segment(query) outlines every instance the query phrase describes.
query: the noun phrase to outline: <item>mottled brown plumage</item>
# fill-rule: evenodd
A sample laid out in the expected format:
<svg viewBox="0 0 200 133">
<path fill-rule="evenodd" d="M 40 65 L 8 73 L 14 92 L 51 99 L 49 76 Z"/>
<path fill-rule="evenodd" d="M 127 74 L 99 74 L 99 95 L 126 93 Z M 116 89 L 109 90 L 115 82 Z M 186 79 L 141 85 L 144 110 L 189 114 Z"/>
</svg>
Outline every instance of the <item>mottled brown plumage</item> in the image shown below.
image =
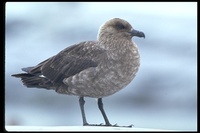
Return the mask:
<svg viewBox="0 0 200 133">
<path fill-rule="evenodd" d="M 80 97 L 80 102 L 84 125 L 88 125 L 87 121 L 86 121 L 83 107 L 84 101 L 83 97 L 88 97 L 99 98 L 99 107 L 102 113 L 103 107 L 100 106 L 102 98 L 113 94 L 120 90 L 130 83 L 135 76 L 140 64 L 140 58 L 139 54 L 138 49 L 135 43 L 131 40 L 133 36 L 145 37 L 144 33 L 134 30 L 130 24 L 126 21 L 118 18 L 115 18 L 108 21 L 100 27 L 97 39 L 97 41 L 91 41 L 81 42 L 65 49 L 56 55 L 48 59 L 33 67 L 23 68 L 22 70 L 26 72 L 26 73 L 11 75 L 13 76 L 21 78 L 24 85 L 28 87 L 51 89 L 59 93 L 64 94 L 71 95 L 75 95 Z M 111 125 L 108 120 L 106 116 L 103 115 L 106 123 L 106 125 Z"/>
</svg>

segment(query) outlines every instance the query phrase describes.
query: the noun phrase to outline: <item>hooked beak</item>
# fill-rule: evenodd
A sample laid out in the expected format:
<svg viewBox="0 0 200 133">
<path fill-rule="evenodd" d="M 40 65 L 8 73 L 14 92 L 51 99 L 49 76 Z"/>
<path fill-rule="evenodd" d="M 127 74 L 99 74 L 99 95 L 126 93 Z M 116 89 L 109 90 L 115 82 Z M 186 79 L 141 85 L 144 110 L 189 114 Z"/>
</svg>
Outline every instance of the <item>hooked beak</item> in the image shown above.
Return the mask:
<svg viewBox="0 0 200 133">
<path fill-rule="evenodd" d="M 142 32 L 134 29 L 130 32 L 132 36 L 143 37 L 145 38 L 145 34 Z"/>
</svg>

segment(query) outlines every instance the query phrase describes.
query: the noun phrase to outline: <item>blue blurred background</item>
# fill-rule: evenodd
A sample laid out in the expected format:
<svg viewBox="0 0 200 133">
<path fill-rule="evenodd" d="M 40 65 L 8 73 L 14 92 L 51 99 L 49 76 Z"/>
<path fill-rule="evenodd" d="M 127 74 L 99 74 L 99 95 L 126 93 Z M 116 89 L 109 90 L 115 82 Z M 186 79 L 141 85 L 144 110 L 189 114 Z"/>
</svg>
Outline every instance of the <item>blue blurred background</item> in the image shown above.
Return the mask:
<svg viewBox="0 0 200 133">
<path fill-rule="evenodd" d="M 112 18 L 117 17 L 127 20 L 135 29 L 145 32 L 146 39 L 138 38 L 132 38 L 138 45 L 141 57 L 141 66 L 135 78 L 126 88 L 111 96 L 103 99 L 105 109 L 111 123 L 121 125 L 127 125 L 134 124 L 135 127 L 165 129 L 190 130 L 197 130 L 197 2 L 191 2 L 179 3 L 173 2 L 150 2 L 128 2 L 124 3 L 94 2 L 85 3 L 77 2 L 60 2 L 56 3 L 30 2 L 26 3 L 20 2 L 9 2 L 5 3 L 6 11 L 5 66 L 5 125 L 12 125 L 41 126 L 69 126 L 82 125 L 82 120 L 77 97 L 58 94 L 53 91 L 49 91 L 42 89 L 27 88 L 23 86 L 20 80 L 12 77 L 11 74 L 22 72 L 21 68 L 35 65 L 51 56 L 56 54 L 63 49 L 71 45 L 82 41 L 91 40 L 96 40 L 99 27 L 106 21 Z M 100 123 L 104 122 L 96 104 L 96 100 L 87 97 L 85 106 L 88 123 Z"/>
</svg>

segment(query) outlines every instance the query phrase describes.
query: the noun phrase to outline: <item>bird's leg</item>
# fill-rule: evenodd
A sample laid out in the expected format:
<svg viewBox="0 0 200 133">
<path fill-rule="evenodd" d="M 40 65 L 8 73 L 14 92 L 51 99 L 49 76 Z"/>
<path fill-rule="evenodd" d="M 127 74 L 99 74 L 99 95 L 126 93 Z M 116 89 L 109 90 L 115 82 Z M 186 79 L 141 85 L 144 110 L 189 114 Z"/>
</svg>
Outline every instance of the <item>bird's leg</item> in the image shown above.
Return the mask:
<svg viewBox="0 0 200 133">
<path fill-rule="evenodd" d="M 105 125 L 108 126 L 112 126 L 109 121 L 103 108 L 103 105 L 102 98 L 98 98 L 98 105 L 99 109 L 101 112 L 105 121 Z"/>
<path fill-rule="evenodd" d="M 80 97 L 79 100 L 80 107 L 82 116 L 83 124 L 83 126 L 88 125 L 89 125 L 87 122 L 84 109 L 84 103 L 85 105 L 84 97 Z"/>
<path fill-rule="evenodd" d="M 116 124 L 113 125 L 111 124 L 110 123 L 103 108 L 103 105 L 102 98 L 98 98 L 98 105 L 99 109 L 101 112 L 105 121 L 105 125 L 98 125 L 101 126 L 106 126 L 119 127 L 130 127 L 130 129 L 133 125 L 132 124 L 128 126 L 119 126 Z"/>
<path fill-rule="evenodd" d="M 105 125 L 103 124 L 88 124 L 86 118 L 85 114 L 84 107 L 85 102 L 84 97 L 80 97 L 79 100 L 80 107 L 82 116 L 83 124 L 83 126 L 106 126 L 121 127 L 131 127 L 134 125 L 126 126 L 118 126 L 117 124 L 113 125 L 111 125 L 109 121 L 103 108 L 103 105 L 102 98 L 99 98 L 98 101 L 98 105 L 99 109 L 101 112 L 105 121 Z"/>
<path fill-rule="evenodd" d="M 80 97 L 79 100 L 80 107 L 82 116 L 83 124 L 83 126 L 104 126 L 102 124 L 98 125 L 96 124 L 88 124 L 86 119 L 84 107 L 85 102 L 84 97 Z M 111 124 L 109 122 L 107 117 L 103 108 L 102 98 L 99 98 L 98 101 L 98 106 L 103 116 L 106 123 L 106 126 L 111 126 Z"/>
</svg>

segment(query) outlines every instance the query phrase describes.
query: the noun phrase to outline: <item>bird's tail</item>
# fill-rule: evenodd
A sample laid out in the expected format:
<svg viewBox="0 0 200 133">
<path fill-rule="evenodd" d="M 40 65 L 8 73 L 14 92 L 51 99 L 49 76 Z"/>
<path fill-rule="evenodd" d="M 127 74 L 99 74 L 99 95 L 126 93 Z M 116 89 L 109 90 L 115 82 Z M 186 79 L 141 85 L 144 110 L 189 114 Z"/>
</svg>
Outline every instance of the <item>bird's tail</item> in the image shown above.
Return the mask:
<svg viewBox="0 0 200 133">
<path fill-rule="evenodd" d="M 24 83 L 22 84 L 29 88 L 42 88 L 49 89 L 53 89 L 55 88 L 50 88 L 53 86 L 51 82 L 46 78 L 42 76 L 38 75 L 35 75 L 27 73 L 22 73 L 18 74 L 10 75 L 13 76 L 17 78 L 21 78 L 21 81 Z"/>
</svg>

